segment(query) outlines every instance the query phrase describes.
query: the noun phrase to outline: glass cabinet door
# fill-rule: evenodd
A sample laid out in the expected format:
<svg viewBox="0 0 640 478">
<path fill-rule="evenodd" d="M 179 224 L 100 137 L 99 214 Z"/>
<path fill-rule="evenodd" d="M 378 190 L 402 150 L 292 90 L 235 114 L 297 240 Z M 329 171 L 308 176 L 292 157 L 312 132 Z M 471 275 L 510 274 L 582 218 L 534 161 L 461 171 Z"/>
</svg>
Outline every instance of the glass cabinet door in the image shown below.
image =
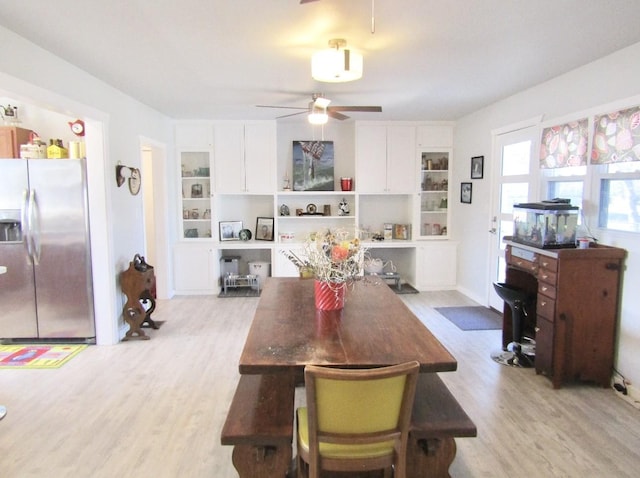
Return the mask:
<svg viewBox="0 0 640 478">
<path fill-rule="evenodd" d="M 181 163 L 182 230 L 184 239 L 207 238 L 212 238 L 211 223 L 211 185 L 210 152 L 183 152 L 180 155 Z"/>
<path fill-rule="evenodd" d="M 431 238 L 437 237 L 442 238 L 448 236 L 448 218 L 450 170 L 449 171 L 450 152 L 446 151 L 438 152 L 421 152 L 420 175 L 421 180 L 420 189 L 420 236 Z"/>
</svg>

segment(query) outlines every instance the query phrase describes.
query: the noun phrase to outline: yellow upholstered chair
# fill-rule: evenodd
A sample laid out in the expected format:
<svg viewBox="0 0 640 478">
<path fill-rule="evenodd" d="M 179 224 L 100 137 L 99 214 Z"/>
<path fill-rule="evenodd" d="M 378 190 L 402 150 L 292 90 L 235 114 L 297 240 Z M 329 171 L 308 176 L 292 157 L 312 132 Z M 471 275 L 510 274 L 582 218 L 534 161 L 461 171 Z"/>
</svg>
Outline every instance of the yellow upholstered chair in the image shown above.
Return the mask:
<svg viewBox="0 0 640 478">
<path fill-rule="evenodd" d="M 297 461 L 298 477 L 318 478 L 321 470 L 342 471 L 363 471 L 385 469 L 385 476 L 390 476 L 393 468 L 395 478 L 405 478 L 407 441 L 419 365 L 416 361 L 403 364 L 371 369 L 337 369 L 307 365 L 305 369 L 305 380 L 307 407 L 297 409 Z"/>
</svg>

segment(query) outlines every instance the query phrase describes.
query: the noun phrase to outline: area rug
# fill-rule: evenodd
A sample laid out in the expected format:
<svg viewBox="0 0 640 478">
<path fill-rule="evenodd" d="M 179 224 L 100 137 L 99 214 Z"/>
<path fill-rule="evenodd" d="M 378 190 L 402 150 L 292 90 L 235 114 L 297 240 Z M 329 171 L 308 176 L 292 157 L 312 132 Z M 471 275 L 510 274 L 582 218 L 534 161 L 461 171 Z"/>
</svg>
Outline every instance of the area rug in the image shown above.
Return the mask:
<svg viewBox="0 0 640 478">
<path fill-rule="evenodd" d="M 441 307 L 434 309 L 460 329 L 465 331 L 476 330 L 498 330 L 502 328 L 502 315 L 489 308 L 478 306 L 466 306 L 462 307 Z"/>
<path fill-rule="evenodd" d="M 22 345 L 0 345 L 0 369 L 54 369 L 60 367 L 87 347 L 87 345 L 63 345 L 59 344 L 53 345 Z"/>
</svg>

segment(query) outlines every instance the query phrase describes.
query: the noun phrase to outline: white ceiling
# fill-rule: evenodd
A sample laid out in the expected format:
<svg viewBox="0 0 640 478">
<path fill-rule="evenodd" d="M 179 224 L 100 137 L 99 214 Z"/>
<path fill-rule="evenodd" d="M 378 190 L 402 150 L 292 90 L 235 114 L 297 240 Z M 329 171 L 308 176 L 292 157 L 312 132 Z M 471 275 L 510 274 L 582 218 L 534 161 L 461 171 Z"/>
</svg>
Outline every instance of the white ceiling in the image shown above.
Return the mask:
<svg viewBox="0 0 640 478">
<path fill-rule="evenodd" d="M 375 0 L 375 33 L 371 33 L 372 0 L 320 0 L 300 6 L 299 0 L 30 0 L 26 1 L 0 0 L 0 24 L 170 117 L 180 119 L 267 119 L 295 111 L 257 108 L 256 104 L 305 107 L 313 92 L 322 92 L 333 100 L 332 105 L 381 105 L 383 113 L 348 113 L 353 119 L 416 120 L 454 120 L 489 104 L 640 41 L 640 0 Z M 315 82 L 310 75 L 310 56 L 333 38 L 345 38 L 349 46 L 364 53 L 364 78 L 351 83 L 333 84 Z"/>
</svg>

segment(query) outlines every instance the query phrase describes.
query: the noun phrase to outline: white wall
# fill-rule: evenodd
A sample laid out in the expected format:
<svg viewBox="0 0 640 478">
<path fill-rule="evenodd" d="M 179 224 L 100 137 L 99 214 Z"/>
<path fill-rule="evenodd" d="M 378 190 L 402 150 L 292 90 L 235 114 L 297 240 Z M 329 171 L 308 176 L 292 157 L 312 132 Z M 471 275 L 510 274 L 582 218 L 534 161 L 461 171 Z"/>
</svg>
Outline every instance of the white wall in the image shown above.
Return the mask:
<svg viewBox="0 0 640 478">
<path fill-rule="evenodd" d="M 117 188 L 115 180 L 115 167 L 119 160 L 126 165 L 141 168 L 140 136 L 168 145 L 169 152 L 173 150 L 173 136 L 171 124 L 168 118 L 120 92 L 94 77 L 29 42 L 0 26 L 0 97 L 15 99 L 23 104 L 53 111 L 74 118 L 83 118 L 87 123 L 87 143 L 92 245 L 94 260 L 94 281 L 98 343 L 116 343 L 122 330 L 121 312 L 125 301 L 118 284 L 119 273 L 127 268 L 135 253 L 144 252 L 144 239 L 142 195 L 132 196 L 125 187 Z M 25 120 L 29 117 L 28 113 L 19 111 Z M 29 124 L 23 123 L 23 127 L 29 128 Z"/>
<path fill-rule="evenodd" d="M 491 131 L 509 126 L 543 114 L 544 121 L 602 108 L 602 112 L 614 110 L 613 106 L 632 106 L 639 103 L 640 85 L 640 42 L 564 75 L 491 105 L 457 121 L 454 143 L 453 185 L 469 180 L 470 157 L 480 155 L 485 155 L 484 180 L 473 180 L 473 203 L 467 206 L 454 202 L 451 232 L 454 240 L 460 241 L 458 264 L 458 288 L 484 305 L 490 284 L 487 269 L 490 236 L 487 232 L 491 226 L 490 196 L 491 176 L 497 165 L 491 149 Z M 622 305 L 617 352 L 616 368 L 636 385 L 640 387 L 640 313 L 637 296 L 640 283 L 640 240 L 632 235 L 603 233 L 598 235 L 602 243 L 624 248 L 628 251 L 622 296 Z"/>
</svg>

